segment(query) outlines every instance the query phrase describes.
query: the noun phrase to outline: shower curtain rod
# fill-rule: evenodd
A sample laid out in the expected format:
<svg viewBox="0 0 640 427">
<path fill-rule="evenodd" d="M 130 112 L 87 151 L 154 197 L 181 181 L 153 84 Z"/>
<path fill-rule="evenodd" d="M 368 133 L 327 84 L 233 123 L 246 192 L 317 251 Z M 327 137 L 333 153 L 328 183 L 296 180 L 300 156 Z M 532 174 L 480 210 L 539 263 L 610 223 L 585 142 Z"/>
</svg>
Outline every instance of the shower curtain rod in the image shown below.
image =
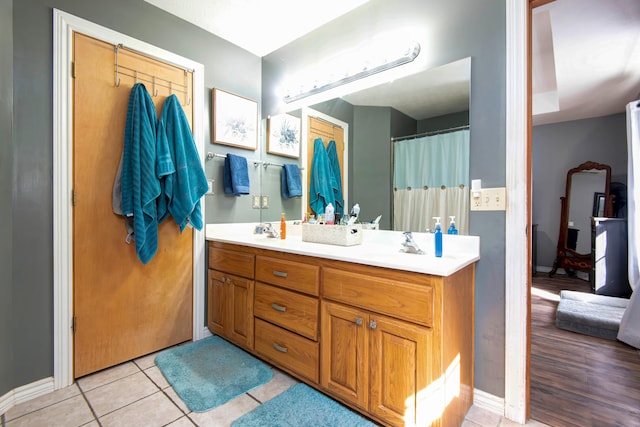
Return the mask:
<svg viewBox="0 0 640 427">
<path fill-rule="evenodd" d="M 434 131 L 420 133 L 412 135 L 391 138 L 391 142 L 396 142 L 401 140 L 418 138 L 426 136 L 430 136 L 440 134 L 453 132 L 455 131 L 469 129 L 469 125 L 460 126 L 446 129 Z"/>
</svg>

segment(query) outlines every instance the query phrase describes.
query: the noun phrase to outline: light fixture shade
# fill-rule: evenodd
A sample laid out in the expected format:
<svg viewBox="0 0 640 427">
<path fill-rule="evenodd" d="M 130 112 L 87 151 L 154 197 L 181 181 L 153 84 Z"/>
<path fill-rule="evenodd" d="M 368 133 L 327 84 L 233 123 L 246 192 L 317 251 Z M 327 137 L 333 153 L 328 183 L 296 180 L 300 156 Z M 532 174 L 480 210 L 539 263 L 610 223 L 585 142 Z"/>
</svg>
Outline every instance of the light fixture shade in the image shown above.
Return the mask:
<svg viewBox="0 0 640 427">
<path fill-rule="evenodd" d="M 369 61 L 365 60 L 363 64 L 355 69 L 356 71 L 336 80 L 329 80 L 323 84 L 315 81 L 303 87 L 310 87 L 310 89 L 302 89 L 298 92 L 293 94 L 288 94 L 283 97 L 284 103 L 290 103 L 306 97 L 308 97 L 369 76 L 412 62 L 420 54 L 420 43 L 413 41 L 408 46 L 400 55 L 388 60 L 384 58 L 377 61 Z"/>
</svg>

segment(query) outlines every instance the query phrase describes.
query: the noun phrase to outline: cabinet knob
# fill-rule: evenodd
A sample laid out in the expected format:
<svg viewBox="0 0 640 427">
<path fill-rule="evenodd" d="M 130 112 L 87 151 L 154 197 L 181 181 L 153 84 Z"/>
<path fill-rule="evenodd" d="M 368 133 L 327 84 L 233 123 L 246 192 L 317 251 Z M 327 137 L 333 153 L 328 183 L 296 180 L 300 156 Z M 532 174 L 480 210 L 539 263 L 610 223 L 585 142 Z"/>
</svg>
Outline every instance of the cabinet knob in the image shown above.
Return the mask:
<svg viewBox="0 0 640 427">
<path fill-rule="evenodd" d="M 363 323 L 363 319 L 361 317 L 357 317 L 355 321 L 356 325 L 361 326 Z"/>
<path fill-rule="evenodd" d="M 377 328 L 377 324 L 376 322 L 372 320 L 369 325 L 370 327 L 370 329 L 375 329 Z"/>
<path fill-rule="evenodd" d="M 220 279 L 221 282 L 224 283 L 225 283 L 226 279 L 227 281 L 226 277 L 222 276 Z"/>
<path fill-rule="evenodd" d="M 285 353 L 289 352 L 287 351 L 289 350 L 285 347 L 283 347 L 274 342 L 273 345 L 274 349 L 275 349 L 280 352 Z"/>
<path fill-rule="evenodd" d="M 231 284 L 232 283 L 232 279 L 228 278 L 226 278 L 226 282 L 227 284 Z"/>
</svg>

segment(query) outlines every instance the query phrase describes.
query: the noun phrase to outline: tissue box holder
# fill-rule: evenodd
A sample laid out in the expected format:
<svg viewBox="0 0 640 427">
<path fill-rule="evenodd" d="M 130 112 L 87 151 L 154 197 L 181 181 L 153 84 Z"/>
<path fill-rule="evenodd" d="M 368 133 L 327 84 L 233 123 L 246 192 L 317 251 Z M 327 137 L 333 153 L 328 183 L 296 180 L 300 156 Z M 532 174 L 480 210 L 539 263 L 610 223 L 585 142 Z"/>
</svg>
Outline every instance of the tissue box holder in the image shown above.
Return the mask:
<svg viewBox="0 0 640 427">
<path fill-rule="evenodd" d="M 348 226 L 330 225 L 309 224 L 302 224 L 302 241 L 306 242 L 319 243 L 343 246 L 350 246 L 362 244 L 362 226 L 359 224 Z"/>
</svg>

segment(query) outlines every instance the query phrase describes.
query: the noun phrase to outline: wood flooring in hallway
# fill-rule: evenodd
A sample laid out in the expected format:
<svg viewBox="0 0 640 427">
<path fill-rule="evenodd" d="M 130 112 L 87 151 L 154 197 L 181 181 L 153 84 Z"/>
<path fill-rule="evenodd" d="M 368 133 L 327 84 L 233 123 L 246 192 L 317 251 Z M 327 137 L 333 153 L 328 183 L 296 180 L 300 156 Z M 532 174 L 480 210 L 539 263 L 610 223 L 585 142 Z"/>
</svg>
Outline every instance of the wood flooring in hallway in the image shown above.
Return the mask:
<svg viewBox="0 0 640 427">
<path fill-rule="evenodd" d="M 555 327 L 555 315 L 560 291 L 565 289 L 589 292 L 590 284 L 584 280 L 559 275 L 549 278 L 546 273 L 537 273 L 532 282 L 531 369 L 531 386 L 530 390 L 531 418 L 552 426 L 602 427 L 607 426 L 640 426 L 640 351 L 621 342 L 598 338 L 562 330 Z"/>
</svg>

